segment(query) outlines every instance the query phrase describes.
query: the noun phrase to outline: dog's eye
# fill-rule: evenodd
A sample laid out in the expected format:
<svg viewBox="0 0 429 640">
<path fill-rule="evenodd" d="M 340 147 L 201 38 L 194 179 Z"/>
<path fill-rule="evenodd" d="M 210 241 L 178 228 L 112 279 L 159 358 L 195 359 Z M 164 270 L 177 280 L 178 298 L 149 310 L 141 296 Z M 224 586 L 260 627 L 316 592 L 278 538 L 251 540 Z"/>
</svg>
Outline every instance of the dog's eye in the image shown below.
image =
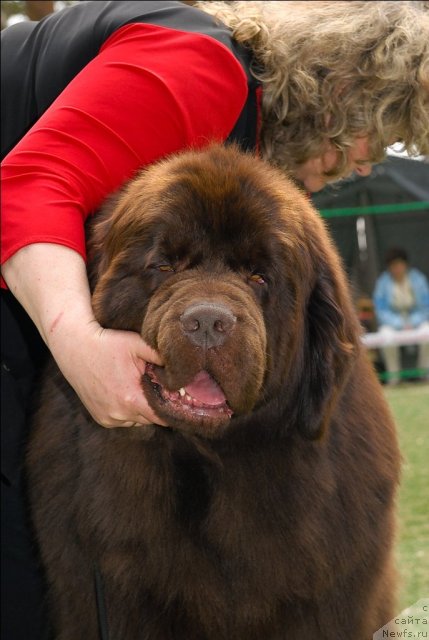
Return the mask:
<svg viewBox="0 0 429 640">
<path fill-rule="evenodd" d="M 175 271 L 174 267 L 169 264 L 161 264 L 156 266 L 156 268 L 160 271 L 165 273 L 169 272 L 173 272 Z"/>
<path fill-rule="evenodd" d="M 262 285 L 266 283 L 266 278 L 265 280 L 264 276 L 259 273 L 252 273 L 249 278 L 251 282 L 253 282 L 257 284 L 261 284 Z"/>
</svg>

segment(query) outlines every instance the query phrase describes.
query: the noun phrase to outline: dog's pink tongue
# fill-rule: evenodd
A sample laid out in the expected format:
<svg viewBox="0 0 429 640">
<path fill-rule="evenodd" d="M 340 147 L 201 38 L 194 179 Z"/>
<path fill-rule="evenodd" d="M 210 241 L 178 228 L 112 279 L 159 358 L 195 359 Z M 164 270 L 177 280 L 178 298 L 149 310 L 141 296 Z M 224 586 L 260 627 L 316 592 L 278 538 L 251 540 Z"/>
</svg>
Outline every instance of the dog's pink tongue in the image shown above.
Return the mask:
<svg viewBox="0 0 429 640">
<path fill-rule="evenodd" d="M 192 382 L 185 386 L 185 390 L 190 396 L 204 404 L 214 406 L 226 403 L 226 399 L 222 391 L 218 385 L 206 371 L 200 371 L 195 377 Z"/>
</svg>

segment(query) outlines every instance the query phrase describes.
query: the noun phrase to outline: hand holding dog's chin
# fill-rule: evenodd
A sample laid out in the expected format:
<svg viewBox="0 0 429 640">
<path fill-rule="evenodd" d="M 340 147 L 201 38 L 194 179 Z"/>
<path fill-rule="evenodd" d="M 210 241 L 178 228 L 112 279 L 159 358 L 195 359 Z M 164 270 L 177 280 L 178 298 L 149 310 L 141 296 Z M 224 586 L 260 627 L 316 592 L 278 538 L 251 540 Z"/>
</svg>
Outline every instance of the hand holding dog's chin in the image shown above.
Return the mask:
<svg viewBox="0 0 429 640">
<path fill-rule="evenodd" d="M 81 256 L 73 250 L 60 245 L 44 243 L 25 246 L 3 265 L 2 272 L 8 286 L 33 320 L 62 372 L 96 422 L 105 427 L 115 427 L 148 424 L 164 425 L 148 405 L 141 384 L 141 378 L 145 370 L 145 361 L 161 364 L 158 355 L 134 332 L 103 329 L 95 319 L 93 314 L 85 264 Z"/>
<path fill-rule="evenodd" d="M 62 363 L 63 358 L 54 356 L 66 377 L 95 421 L 102 426 L 109 428 L 153 424 L 166 426 L 164 422 L 156 416 L 147 402 L 141 386 L 141 378 L 145 371 L 146 362 L 160 363 L 157 354 L 134 332 L 104 329 L 94 321 L 83 343 L 77 348 L 73 339 L 71 360 Z"/>
<path fill-rule="evenodd" d="M 141 381 L 144 374 L 147 362 L 162 364 L 157 353 L 145 343 L 137 332 L 107 329 L 103 328 L 93 317 L 85 323 L 72 315 L 64 321 L 64 326 L 59 329 L 60 336 L 49 344 L 52 353 L 63 374 L 74 389 L 92 417 L 101 426 L 109 428 L 137 426 L 151 424 L 167 426 L 153 411 L 146 400 Z"/>
</svg>

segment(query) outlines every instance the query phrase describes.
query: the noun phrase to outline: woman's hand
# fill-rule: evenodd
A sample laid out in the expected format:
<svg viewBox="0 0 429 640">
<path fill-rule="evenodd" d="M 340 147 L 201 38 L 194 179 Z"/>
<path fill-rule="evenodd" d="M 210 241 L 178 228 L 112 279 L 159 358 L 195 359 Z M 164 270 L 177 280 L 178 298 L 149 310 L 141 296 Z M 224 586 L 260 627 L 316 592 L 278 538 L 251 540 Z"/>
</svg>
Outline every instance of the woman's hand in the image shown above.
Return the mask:
<svg viewBox="0 0 429 640">
<path fill-rule="evenodd" d="M 147 402 L 142 389 L 141 380 L 147 361 L 162 364 L 154 351 L 134 332 L 103 329 L 93 315 L 84 259 L 76 252 L 59 244 L 37 243 L 25 247 L 12 256 L 2 267 L 2 274 L 10 289 L 33 320 L 62 372 L 96 422 L 106 427 L 130 426 L 151 423 L 164 424 L 153 412 Z"/>
<path fill-rule="evenodd" d="M 133 332 L 104 329 L 94 321 L 80 335 L 78 344 L 74 333 L 62 337 L 61 341 L 56 340 L 52 352 L 59 367 L 95 421 L 105 427 L 124 427 L 148 424 L 165 424 L 153 412 L 147 402 L 142 389 L 141 378 L 145 371 L 146 362 L 161 364 L 159 357 L 142 339 L 138 334 Z"/>
</svg>

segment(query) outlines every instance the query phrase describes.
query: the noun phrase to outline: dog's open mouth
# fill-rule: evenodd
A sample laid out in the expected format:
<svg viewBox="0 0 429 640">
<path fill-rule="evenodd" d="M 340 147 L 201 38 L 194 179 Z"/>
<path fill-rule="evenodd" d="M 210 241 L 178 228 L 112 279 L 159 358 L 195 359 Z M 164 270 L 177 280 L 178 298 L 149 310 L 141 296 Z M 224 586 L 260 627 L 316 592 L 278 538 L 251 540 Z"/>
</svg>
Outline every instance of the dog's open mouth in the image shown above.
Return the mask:
<svg viewBox="0 0 429 640">
<path fill-rule="evenodd" d="M 160 400 L 168 405 L 169 410 L 179 417 L 183 416 L 184 419 L 206 418 L 226 420 L 232 417 L 233 412 L 228 405 L 225 395 L 219 385 L 207 371 L 202 370 L 187 384 L 183 387 L 175 391 L 171 391 L 165 388 L 157 377 L 155 369 L 153 365 L 148 364 L 146 367 L 146 375 L 149 379 L 152 386 Z"/>
</svg>

